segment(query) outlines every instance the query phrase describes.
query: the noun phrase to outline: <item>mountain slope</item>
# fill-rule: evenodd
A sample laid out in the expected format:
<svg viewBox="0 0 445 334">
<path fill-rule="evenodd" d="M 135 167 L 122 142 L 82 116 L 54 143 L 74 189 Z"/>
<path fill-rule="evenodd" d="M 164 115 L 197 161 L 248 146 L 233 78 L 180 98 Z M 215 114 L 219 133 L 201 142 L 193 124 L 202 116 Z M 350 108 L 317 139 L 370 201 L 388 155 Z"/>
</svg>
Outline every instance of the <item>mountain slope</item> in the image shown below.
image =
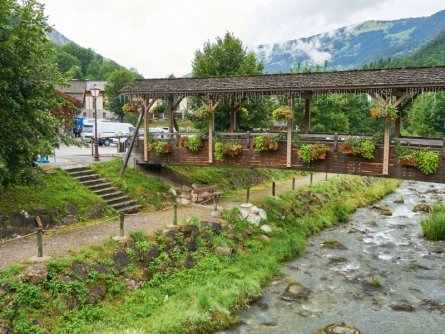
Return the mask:
<svg viewBox="0 0 445 334">
<path fill-rule="evenodd" d="M 428 17 L 411 18 L 392 21 L 368 21 L 357 25 L 341 28 L 334 31 L 320 34 L 305 38 L 288 41 L 282 44 L 262 45 L 253 48 L 259 59 L 263 60 L 267 73 L 287 72 L 299 62 L 302 67 L 322 65 L 326 59 L 329 64 L 329 69 L 343 69 L 360 68 L 366 64 L 381 58 L 403 58 L 413 53 L 418 47 L 434 37 L 441 31 L 445 29 L 445 9 Z"/>
<path fill-rule="evenodd" d="M 47 34 L 48 39 L 49 39 L 59 46 L 63 46 L 67 44 L 72 43 L 72 41 L 55 29 L 53 27 L 51 32 Z"/>
</svg>

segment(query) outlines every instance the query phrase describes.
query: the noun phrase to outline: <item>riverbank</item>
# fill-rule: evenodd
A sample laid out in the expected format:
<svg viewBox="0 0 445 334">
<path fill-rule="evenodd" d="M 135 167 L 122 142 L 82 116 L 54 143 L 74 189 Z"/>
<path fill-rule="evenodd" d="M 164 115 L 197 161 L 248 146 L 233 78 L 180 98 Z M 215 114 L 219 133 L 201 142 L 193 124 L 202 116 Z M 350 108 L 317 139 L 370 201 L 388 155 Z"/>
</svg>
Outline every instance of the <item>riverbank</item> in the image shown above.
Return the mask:
<svg viewBox="0 0 445 334">
<path fill-rule="evenodd" d="M 306 237 L 327 226 L 334 226 L 337 222 L 347 220 L 348 214 L 358 207 L 371 203 L 394 189 L 398 182 L 393 180 L 363 181 L 359 178 L 333 179 L 311 188 L 307 187 L 302 190 L 285 194 L 280 199 L 270 198 L 258 203 L 268 211 L 268 223 L 273 231 L 266 237 L 263 231 L 239 219 L 236 211 L 229 212 L 224 216 L 227 222 L 222 232 L 196 239 L 197 247 L 188 253 L 170 253 L 160 248 L 153 265 L 148 264 L 148 269 L 158 270 L 149 277 L 143 278 L 147 264 L 140 261 L 138 256 L 128 256 L 125 266 L 118 271 L 113 270 L 117 263 L 100 256 L 98 248 L 85 251 L 83 256 L 51 266 L 50 279 L 36 284 L 15 283 L 21 269 L 2 275 L 2 280 L 11 286 L 24 287 L 32 286 L 35 293 L 32 303 L 23 303 L 19 291 L 13 290 L 7 294 L 7 303 L 2 306 L 2 318 L 11 319 L 15 332 L 19 333 L 19 328 L 34 328 L 34 332 L 43 328 L 52 333 L 109 333 L 113 332 L 156 333 L 207 332 L 226 327 L 237 321 L 237 311 L 244 308 L 261 294 L 261 287 L 280 274 L 279 263 L 292 258 L 304 250 Z M 135 254 L 135 243 L 140 251 L 149 252 L 153 248 L 152 239 L 134 239 L 125 245 L 107 244 L 102 254 Z M 68 293 L 74 288 L 83 298 L 75 305 L 60 305 L 65 302 L 60 292 Z M 101 301 L 97 299 L 92 303 L 85 293 L 100 285 L 104 286 Z M 81 263 L 85 277 L 86 283 L 68 272 L 73 270 L 73 263 Z M 125 288 L 130 278 L 141 284 L 131 293 Z M 108 272 L 103 276 L 90 269 L 99 262 Z M 19 314 L 8 312 L 5 305 L 20 305 Z M 190 257 L 193 261 L 188 270 L 176 264 L 181 263 L 185 265 Z M 231 248 L 230 254 L 217 253 L 217 248 Z M 72 277 L 64 282 L 63 277 Z M 179 238 L 175 243 L 184 241 Z M 109 280 L 112 284 L 106 285 Z"/>
</svg>

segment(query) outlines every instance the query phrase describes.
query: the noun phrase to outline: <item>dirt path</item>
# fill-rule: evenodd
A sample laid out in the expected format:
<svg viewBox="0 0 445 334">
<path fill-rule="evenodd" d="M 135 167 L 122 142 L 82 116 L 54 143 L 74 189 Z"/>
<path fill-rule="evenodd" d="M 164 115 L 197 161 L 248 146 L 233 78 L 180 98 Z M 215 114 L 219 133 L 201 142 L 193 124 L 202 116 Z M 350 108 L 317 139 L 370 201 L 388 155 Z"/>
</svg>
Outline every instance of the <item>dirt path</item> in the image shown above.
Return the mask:
<svg viewBox="0 0 445 334">
<path fill-rule="evenodd" d="M 76 226 L 66 230 L 58 230 L 44 234 L 44 240 L 43 244 L 44 254 L 53 257 L 62 257 L 68 255 L 71 251 L 75 251 L 90 245 L 96 245 L 100 244 L 111 235 L 118 235 L 119 231 L 119 221 L 115 220 L 88 226 Z M 24 262 L 37 254 L 36 240 L 35 236 L 31 236 L 25 238 L 8 241 L 0 244 L 0 270 L 4 269 L 11 264 Z M 130 231 L 142 230 L 148 233 L 158 230 L 172 224 L 173 220 L 173 212 L 171 207 L 161 211 L 131 215 L 127 216 L 125 220 L 125 231 L 127 235 Z M 203 220 L 210 219 L 213 208 L 211 204 L 206 206 L 202 205 L 195 205 L 187 207 L 178 207 L 178 220 L 179 222 L 195 216 Z M 250 200 L 252 200 L 271 195 L 271 184 L 251 188 Z M 246 198 L 245 194 L 233 196 L 221 202 L 218 209 L 235 207 L 240 203 L 245 202 Z M 292 189 L 292 180 L 280 181 L 276 183 L 276 195 Z M 309 183 L 309 176 L 296 179 L 295 185 L 298 187 Z M 325 179 L 325 174 L 314 174 L 313 179 L 314 183 Z"/>
</svg>

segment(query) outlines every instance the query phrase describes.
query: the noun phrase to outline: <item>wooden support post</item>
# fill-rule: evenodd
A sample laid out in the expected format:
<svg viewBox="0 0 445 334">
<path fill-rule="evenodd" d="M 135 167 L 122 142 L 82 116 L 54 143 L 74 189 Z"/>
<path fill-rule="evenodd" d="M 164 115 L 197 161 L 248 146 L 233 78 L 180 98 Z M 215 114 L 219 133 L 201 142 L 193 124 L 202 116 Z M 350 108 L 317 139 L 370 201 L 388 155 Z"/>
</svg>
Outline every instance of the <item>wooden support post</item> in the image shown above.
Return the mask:
<svg viewBox="0 0 445 334">
<path fill-rule="evenodd" d="M 443 139 L 442 154 L 442 159 L 445 159 L 445 138 Z"/>
<path fill-rule="evenodd" d="M 147 108 L 143 108 L 142 112 L 144 112 L 144 162 L 147 162 L 148 160 L 148 143 L 149 123 L 148 117 L 149 113 L 149 111 Z M 144 103 L 145 105 L 145 100 Z"/>
<path fill-rule="evenodd" d="M 120 215 L 120 237 L 124 237 L 124 225 L 125 215 L 126 214 L 122 213 Z"/>
<path fill-rule="evenodd" d="M 396 138 L 400 138 L 401 132 L 401 127 L 402 109 L 400 105 L 397 108 L 398 113 L 397 111 L 398 116 L 396 120 L 395 121 L 395 130 L 394 137 Z"/>
<path fill-rule="evenodd" d="M 329 180 L 328 179 L 328 173 L 326 170 L 325 175 L 325 181 Z"/>
<path fill-rule="evenodd" d="M 276 196 L 275 195 L 276 184 L 274 180 L 272 183 L 272 196 Z"/>
<path fill-rule="evenodd" d="M 389 169 L 389 163 L 390 143 L 390 138 L 391 120 L 385 118 L 384 144 L 383 161 L 383 165 L 382 174 L 384 175 L 388 175 Z"/>
<path fill-rule="evenodd" d="M 250 131 L 247 131 L 246 136 L 246 146 L 249 150 L 250 148 L 251 145 L 250 144 L 251 137 L 250 139 Z"/>
<path fill-rule="evenodd" d="M 168 123 L 169 133 L 172 134 L 174 130 L 174 115 L 173 102 L 174 104 L 173 96 L 170 96 L 168 100 Z M 170 135 L 168 139 L 172 139 Z"/>
<path fill-rule="evenodd" d="M 247 187 L 246 194 L 246 203 L 249 203 L 250 197 L 250 187 Z"/>
<path fill-rule="evenodd" d="M 295 190 L 295 178 L 292 178 L 292 190 Z"/>
<path fill-rule="evenodd" d="M 217 197 L 215 196 L 213 196 L 213 199 L 214 211 L 217 211 L 218 207 L 217 209 Z"/>
<path fill-rule="evenodd" d="M 37 230 L 37 235 L 36 233 L 37 239 L 37 257 L 43 257 L 43 229 L 40 227 L 38 227 Z"/>
<path fill-rule="evenodd" d="M 293 124 L 292 120 L 288 120 L 287 129 L 287 138 L 286 157 L 286 167 L 289 168 L 292 166 L 292 122 Z"/>
<path fill-rule="evenodd" d="M 173 203 L 173 225 L 177 225 L 177 203 Z"/>
<path fill-rule="evenodd" d="M 305 112 L 303 120 L 304 132 L 304 134 L 309 134 L 310 130 L 310 107 L 311 97 L 309 96 L 305 98 Z"/>
<path fill-rule="evenodd" d="M 337 152 L 338 150 L 338 135 L 336 132 L 334 135 L 334 152 Z"/>
<path fill-rule="evenodd" d="M 208 145 L 209 159 L 209 163 L 212 164 L 213 162 L 213 153 L 214 149 L 213 145 L 214 139 L 214 128 L 215 116 L 215 112 L 212 112 L 210 117 L 209 120 L 208 139 Z M 213 108 L 213 100 L 211 103 L 211 107 Z"/>
<path fill-rule="evenodd" d="M 312 187 L 313 181 L 313 172 L 310 172 L 310 184 Z"/>
<path fill-rule="evenodd" d="M 122 167 L 120 171 L 120 175 L 123 175 L 127 166 L 132 150 L 134 146 L 134 143 L 139 140 L 138 135 L 138 131 L 145 114 L 145 109 L 149 110 L 154 103 L 156 99 L 152 99 L 152 100 L 146 107 L 145 102 L 144 102 L 141 113 L 140 114 L 137 122 L 135 131 L 131 140 L 130 145 L 125 155 Z"/>
</svg>

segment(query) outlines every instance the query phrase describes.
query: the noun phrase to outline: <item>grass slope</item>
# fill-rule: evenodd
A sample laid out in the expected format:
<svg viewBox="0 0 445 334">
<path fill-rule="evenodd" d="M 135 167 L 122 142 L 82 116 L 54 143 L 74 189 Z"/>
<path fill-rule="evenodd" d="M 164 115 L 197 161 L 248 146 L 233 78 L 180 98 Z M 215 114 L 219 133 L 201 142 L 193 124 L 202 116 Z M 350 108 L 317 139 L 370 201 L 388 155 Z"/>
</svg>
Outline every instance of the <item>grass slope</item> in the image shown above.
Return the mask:
<svg viewBox="0 0 445 334">
<path fill-rule="evenodd" d="M 192 270 L 178 269 L 166 274 L 157 274 L 140 290 L 121 294 L 119 299 L 112 298 L 95 306 L 86 306 L 78 311 L 65 313 L 62 320 L 52 319 L 49 314 L 42 320 L 51 326 L 49 330 L 54 333 L 204 333 L 225 327 L 237 321 L 236 312 L 244 308 L 253 300 L 260 297 L 261 287 L 280 273 L 280 263 L 296 256 L 304 250 L 306 238 L 322 229 L 347 220 L 349 214 L 358 207 L 372 203 L 391 191 L 398 185 L 398 181 L 392 180 L 375 181 L 368 187 L 357 178 L 348 180 L 334 179 L 311 188 L 306 188 L 297 193 L 289 192 L 278 198 L 268 198 L 258 204 L 266 209 L 269 215 L 268 224 L 274 227 L 268 243 L 261 239 L 261 230 L 250 231 L 238 245 L 234 245 L 233 235 L 213 235 L 213 241 L 215 245 L 238 247 L 236 255 L 232 257 L 222 257 L 209 250 L 200 250 L 194 255 L 197 265 Z M 238 228 L 238 230 L 253 228 L 247 222 L 238 220 L 236 212 L 227 212 L 225 217 L 229 224 Z M 167 256 L 161 253 L 162 261 L 156 263 L 158 267 L 167 260 Z M 140 240 L 139 245 L 146 245 Z M 302 208 L 300 212 L 294 208 Z"/>
<path fill-rule="evenodd" d="M 161 180 L 153 176 L 144 174 L 133 169 L 127 168 L 123 176 L 120 175 L 120 170 L 123 162 L 119 159 L 117 159 L 112 161 L 99 163 L 91 165 L 91 168 L 98 173 L 104 178 L 112 183 L 121 190 L 127 193 L 138 201 L 138 203 L 145 206 L 150 210 L 158 210 L 164 207 L 169 198 L 167 194 L 168 186 Z"/>
<path fill-rule="evenodd" d="M 82 218 L 85 213 L 89 211 L 94 203 L 99 202 L 103 202 L 103 200 L 85 187 L 82 184 L 62 170 L 56 170 L 55 174 L 42 174 L 38 176 L 38 183 L 29 185 L 16 185 L 8 187 L 1 198 L 0 215 L 8 215 L 19 210 L 24 210 L 28 212 L 35 210 L 45 210 L 49 212 L 56 210 L 62 210 L 69 203 L 75 205 L 80 211 L 79 217 Z"/>
</svg>

